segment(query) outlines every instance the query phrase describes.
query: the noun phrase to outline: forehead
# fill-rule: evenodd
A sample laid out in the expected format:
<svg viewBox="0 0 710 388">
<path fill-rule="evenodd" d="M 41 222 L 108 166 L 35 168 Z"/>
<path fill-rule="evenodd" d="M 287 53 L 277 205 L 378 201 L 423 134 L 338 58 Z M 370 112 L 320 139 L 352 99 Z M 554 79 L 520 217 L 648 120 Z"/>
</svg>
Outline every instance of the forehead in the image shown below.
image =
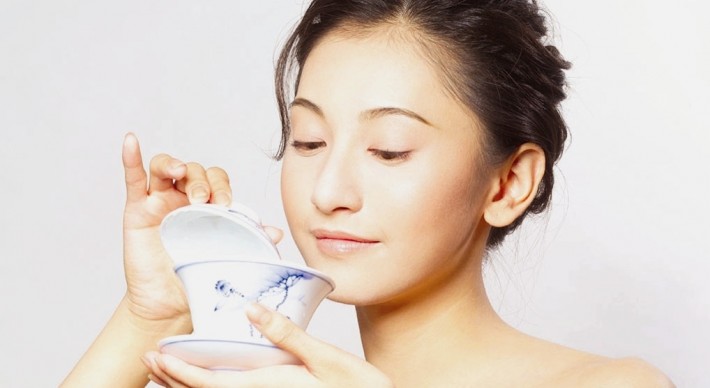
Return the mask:
<svg viewBox="0 0 710 388">
<path fill-rule="evenodd" d="M 384 32 L 374 32 L 366 35 L 353 37 L 343 33 L 332 33 L 325 36 L 314 48 L 305 61 L 299 82 L 298 96 L 314 100 L 320 105 L 335 105 L 339 102 L 346 102 L 352 106 L 363 109 L 375 106 L 403 106 L 427 114 L 433 105 L 455 103 L 445 88 L 438 70 L 431 59 L 427 57 L 422 47 L 410 39 Z"/>
</svg>

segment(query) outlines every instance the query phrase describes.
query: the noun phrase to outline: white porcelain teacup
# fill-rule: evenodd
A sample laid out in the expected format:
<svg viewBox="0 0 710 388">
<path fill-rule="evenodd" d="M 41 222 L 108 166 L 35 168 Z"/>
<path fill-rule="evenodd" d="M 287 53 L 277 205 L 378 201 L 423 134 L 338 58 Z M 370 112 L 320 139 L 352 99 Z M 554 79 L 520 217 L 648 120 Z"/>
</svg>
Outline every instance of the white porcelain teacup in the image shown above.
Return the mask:
<svg viewBox="0 0 710 388">
<path fill-rule="evenodd" d="M 246 318 L 244 307 L 251 302 L 257 302 L 288 317 L 301 328 L 305 329 L 319 303 L 333 290 L 333 285 L 326 277 L 312 270 L 300 266 L 260 261 L 234 260 L 219 260 L 215 261 L 202 261 L 191 264 L 186 264 L 176 268 L 177 274 L 183 282 L 188 296 L 194 330 L 194 334 L 202 337 L 219 338 L 268 343 Z"/>
<path fill-rule="evenodd" d="M 332 280 L 325 275 L 307 267 L 281 261 L 277 249 L 261 227 L 255 214 L 247 208 L 228 208 L 216 205 L 190 205 L 176 210 L 165 217 L 161 227 L 161 238 L 166 249 L 174 262 L 176 273 L 183 282 L 191 312 L 194 337 L 235 340 L 270 344 L 252 325 L 245 316 L 244 307 L 250 302 L 257 302 L 288 317 L 301 328 L 305 329 L 319 304 L 335 288 Z"/>
</svg>

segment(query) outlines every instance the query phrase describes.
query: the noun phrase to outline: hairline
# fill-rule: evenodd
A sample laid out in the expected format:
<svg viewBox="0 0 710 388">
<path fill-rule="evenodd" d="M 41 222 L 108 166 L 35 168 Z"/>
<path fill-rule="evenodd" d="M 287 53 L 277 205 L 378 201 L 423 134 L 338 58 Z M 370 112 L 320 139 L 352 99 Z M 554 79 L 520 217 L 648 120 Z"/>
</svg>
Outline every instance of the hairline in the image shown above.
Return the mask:
<svg viewBox="0 0 710 388">
<path fill-rule="evenodd" d="M 456 84 L 464 84 L 465 76 L 460 75 L 463 71 L 462 59 L 455 55 L 455 49 L 451 44 L 419 27 L 414 19 L 406 15 L 397 15 L 388 19 L 365 22 L 346 20 L 336 25 L 316 41 L 300 66 L 298 73 L 296 86 L 300 80 L 303 65 L 313 50 L 326 39 L 367 39 L 379 36 L 387 36 L 391 42 L 406 44 L 413 48 L 418 55 L 425 60 L 437 76 L 443 86 L 442 91 L 450 97 L 467 113 L 475 125 L 471 130 L 477 131 L 481 147 L 477 150 L 479 160 L 492 168 L 503 162 L 507 157 L 501 160 L 492 156 L 489 151 L 490 143 L 486 125 L 478 114 L 470 106 L 476 102 L 469 100 L 463 90 L 456 89 Z"/>
</svg>

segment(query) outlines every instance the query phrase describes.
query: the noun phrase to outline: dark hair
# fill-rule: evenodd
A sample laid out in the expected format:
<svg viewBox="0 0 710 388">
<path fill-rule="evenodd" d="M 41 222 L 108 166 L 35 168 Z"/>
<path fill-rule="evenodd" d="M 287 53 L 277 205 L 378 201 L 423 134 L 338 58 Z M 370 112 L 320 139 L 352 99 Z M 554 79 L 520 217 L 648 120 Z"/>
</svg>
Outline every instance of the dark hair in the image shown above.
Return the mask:
<svg viewBox="0 0 710 388">
<path fill-rule="evenodd" d="M 297 89 L 302 67 L 311 50 L 328 33 L 337 30 L 348 32 L 365 31 L 385 25 L 402 26 L 417 38 L 434 61 L 446 61 L 446 66 L 440 66 L 449 90 L 481 120 L 485 134 L 484 159 L 494 165 L 503 162 L 524 143 L 534 143 L 541 147 L 546 157 L 545 172 L 535 198 L 524 214 L 506 227 L 492 229 L 487 242 L 489 248 L 495 247 L 520 224 L 528 213 L 540 213 L 548 207 L 554 182 L 553 167 L 561 155 L 567 136 L 567 128 L 559 110 L 559 104 L 565 97 L 565 69 L 571 67 L 554 46 L 548 44 L 545 18 L 536 1 L 516 0 L 314 0 L 286 42 L 278 60 L 276 72 L 276 90 L 282 125 L 282 137 L 276 158 L 282 157 L 290 134 L 289 107 L 291 84 Z M 293 80 L 294 67 L 298 72 Z"/>
</svg>

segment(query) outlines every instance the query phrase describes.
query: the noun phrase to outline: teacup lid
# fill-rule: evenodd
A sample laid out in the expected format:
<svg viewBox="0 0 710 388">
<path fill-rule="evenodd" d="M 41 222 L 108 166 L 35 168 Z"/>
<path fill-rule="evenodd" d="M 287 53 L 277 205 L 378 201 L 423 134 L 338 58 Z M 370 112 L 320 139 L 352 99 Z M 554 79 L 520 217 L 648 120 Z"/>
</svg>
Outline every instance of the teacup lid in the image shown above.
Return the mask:
<svg viewBox="0 0 710 388">
<path fill-rule="evenodd" d="M 261 226 L 258 215 L 252 209 L 240 204 L 234 204 L 230 207 L 210 204 L 200 204 L 181 207 L 168 214 L 161 223 L 160 231 L 162 243 L 176 266 L 208 260 L 243 260 L 276 261 L 280 260 L 278 250 Z"/>
</svg>

